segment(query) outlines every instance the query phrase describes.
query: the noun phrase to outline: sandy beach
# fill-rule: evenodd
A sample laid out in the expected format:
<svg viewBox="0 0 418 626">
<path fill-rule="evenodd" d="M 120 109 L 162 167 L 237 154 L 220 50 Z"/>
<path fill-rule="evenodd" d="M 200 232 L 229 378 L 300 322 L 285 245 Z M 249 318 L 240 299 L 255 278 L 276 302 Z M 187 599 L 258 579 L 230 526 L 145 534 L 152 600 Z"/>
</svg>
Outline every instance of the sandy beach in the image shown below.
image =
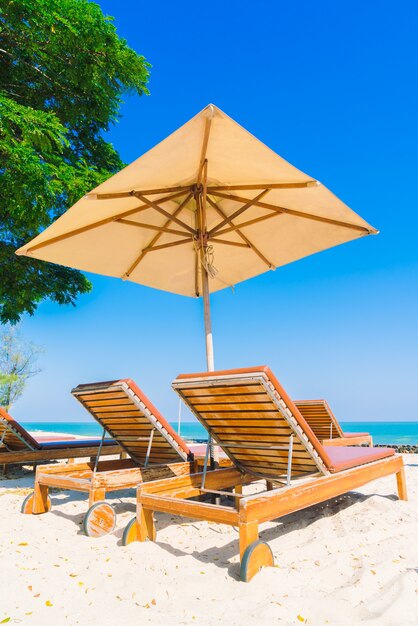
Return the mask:
<svg viewBox="0 0 418 626">
<path fill-rule="evenodd" d="M 135 543 L 122 548 L 121 538 L 124 527 L 135 513 L 134 491 L 109 494 L 108 499 L 115 506 L 118 516 L 116 531 L 97 540 L 84 536 L 79 528 L 88 505 L 85 496 L 74 492 L 52 491 L 52 512 L 39 516 L 21 515 L 20 508 L 23 498 L 32 489 L 34 474 L 26 469 L 13 469 L 8 479 L 0 479 L 1 551 L 0 562 L 0 623 L 47 624 L 109 625 L 117 623 L 178 624 L 205 624 L 227 623 L 232 625 L 269 623 L 296 624 L 375 624 L 380 626 L 418 623 L 418 545 L 416 539 L 418 512 L 418 455 L 404 455 L 410 502 L 397 501 L 394 476 L 378 480 L 360 490 L 262 526 L 261 538 L 269 542 L 275 557 L 276 567 L 262 570 L 248 585 L 239 581 L 237 532 L 234 528 L 161 514 L 156 515 L 157 542 Z"/>
</svg>

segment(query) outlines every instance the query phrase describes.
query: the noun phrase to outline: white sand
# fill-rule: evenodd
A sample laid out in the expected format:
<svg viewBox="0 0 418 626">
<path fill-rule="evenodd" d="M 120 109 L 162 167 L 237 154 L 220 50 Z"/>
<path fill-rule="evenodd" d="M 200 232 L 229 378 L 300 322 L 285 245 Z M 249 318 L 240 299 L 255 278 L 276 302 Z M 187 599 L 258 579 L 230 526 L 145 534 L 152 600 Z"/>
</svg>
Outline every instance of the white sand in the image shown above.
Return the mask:
<svg viewBox="0 0 418 626">
<path fill-rule="evenodd" d="M 157 543 L 136 543 L 121 548 L 121 533 L 135 511 L 133 492 L 108 496 L 119 514 L 115 533 L 99 539 L 86 538 L 79 529 L 87 504 L 85 496 L 71 492 L 52 492 L 52 512 L 41 516 L 21 515 L 19 505 L 33 483 L 33 473 L 18 470 L 7 480 L 0 480 L 0 623 L 10 616 L 10 623 L 71 625 L 158 624 L 248 625 L 255 624 L 369 624 L 394 626 L 418 623 L 418 455 L 405 455 L 409 502 L 397 501 L 394 476 L 374 482 L 359 491 L 262 526 L 261 537 L 268 542 L 274 553 L 277 567 L 264 569 L 248 584 L 239 582 L 237 532 L 234 528 L 157 514 Z"/>
</svg>

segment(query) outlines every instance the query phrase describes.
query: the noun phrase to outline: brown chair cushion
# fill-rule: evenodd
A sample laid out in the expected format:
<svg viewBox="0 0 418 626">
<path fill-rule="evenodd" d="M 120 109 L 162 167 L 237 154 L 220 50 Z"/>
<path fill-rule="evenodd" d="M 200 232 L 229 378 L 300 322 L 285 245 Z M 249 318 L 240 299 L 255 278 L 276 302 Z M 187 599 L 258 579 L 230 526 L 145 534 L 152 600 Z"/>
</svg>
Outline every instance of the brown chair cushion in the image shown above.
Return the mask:
<svg viewBox="0 0 418 626">
<path fill-rule="evenodd" d="M 325 450 L 331 462 L 330 466 L 328 468 L 330 472 L 334 473 L 356 467 L 394 455 L 395 453 L 394 449 L 390 448 L 376 448 L 335 446 L 324 446 Z"/>
</svg>

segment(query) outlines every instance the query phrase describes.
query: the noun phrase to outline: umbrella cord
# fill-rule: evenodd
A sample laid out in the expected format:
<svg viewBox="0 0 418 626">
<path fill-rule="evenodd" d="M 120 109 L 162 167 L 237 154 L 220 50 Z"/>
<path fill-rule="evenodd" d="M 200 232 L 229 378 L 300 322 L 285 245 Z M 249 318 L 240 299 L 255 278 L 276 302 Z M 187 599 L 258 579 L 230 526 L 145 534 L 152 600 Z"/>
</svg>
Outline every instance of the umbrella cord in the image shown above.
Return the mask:
<svg viewBox="0 0 418 626">
<path fill-rule="evenodd" d="M 202 264 L 205 268 L 209 276 L 213 279 L 218 275 L 218 271 L 214 264 L 214 250 L 212 245 L 208 245 L 204 251 L 204 255 L 202 260 Z"/>
<path fill-rule="evenodd" d="M 216 278 L 227 287 L 230 287 L 234 293 L 234 285 L 231 285 L 220 278 L 218 269 L 214 266 L 214 249 L 212 245 L 208 245 L 205 249 L 204 254 L 200 261 L 202 265 L 206 270 L 210 278 Z M 196 254 L 199 254 L 199 250 L 195 244 Z"/>
</svg>

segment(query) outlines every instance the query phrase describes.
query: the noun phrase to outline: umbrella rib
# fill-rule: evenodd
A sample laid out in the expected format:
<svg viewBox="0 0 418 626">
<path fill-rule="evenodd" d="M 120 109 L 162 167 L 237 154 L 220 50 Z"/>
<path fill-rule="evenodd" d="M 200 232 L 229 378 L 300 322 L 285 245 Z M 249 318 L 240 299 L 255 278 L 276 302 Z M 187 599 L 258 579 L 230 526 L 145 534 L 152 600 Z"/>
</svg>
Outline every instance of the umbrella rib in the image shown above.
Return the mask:
<svg viewBox="0 0 418 626">
<path fill-rule="evenodd" d="M 253 199 L 247 199 L 245 204 L 236 211 L 231 215 L 226 217 L 218 224 L 207 233 L 210 238 L 213 235 L 224 226 L 230 222 L 259 201 L 263 197 L 267 194 L 269 190 L 265 189 Z"/>
<path fill-rule="evenodd" d="M 191 238 L 189 237 L 186 239 L 184 239 L 172 242 L 169 242 L 165 244 L 161 244 L 159 245 L 146 248 L 144 248 L 143 252 L 151 252 L 163 249 L 180 245 L 183 245 L 187 243 L 191 243 Z"/>
<path fill-rule="evenodd" d="M 131 197 L 138 193 L 144 195 L 153 195 L 165 193 L 177 192 L 186 193 L 192 190 L 192 186 L 176 186 L 172 187 L 144 190 L 133 190 L 124 192 L 104 193 L 90 193 L 85 196 L 89 199 L 95 200 L 95 199 L 99 200 L 118 199 Z"/>
<path fill-rule="evenodd" d="M 316 186 L 320 183 L 314 179 L 303 182 L 274 183 L 246 185 L 230 185 L 212 186 L 208 186 L 208 193 L 214 193 L 215 191 L 242 190 L 274 189 L 280 189 L 303 188 L 314 186 Z"/>
<path fill-rule="evenodd" d="M 158 226 L 124 219 L 120 219 L 116 222 L 126 225 L 143 228 L 145 229 L 154 230 L 158 231 L 162 233 L 167 233 L 176 235 L 183 236 L 187 235 L 187 232 L 174 229 L 167 228 L 163 226 Z"/>
<path fill-rule="evenodd" d="M 254 224 L 272 218 L 277 217 L 282 214 L 277 212 L 273 212 L 266 215 L 243 222 L 239 224 L 233 225 L 220 231 L 218 231 L 217 236 L 223 235 Z"/>
<path fill-rule="evenodd" d="M 253 201 L 253 205 L 257 206 L 275 211 L 278 213 L 293 215 L 294 216 L 330 224 L 347 228 L 363 232 L 369 234 L 374 234 L 378 232 L 374 229 L 370 229 L 366 227 L 325 217 L 303 212 L 258 201 Z M 211 191 L 212 195 L 238 202 L 248 201 L 248 198 L 243 197 L 216 191 Z"/>
<path fill-rule="evenodd" d="M 195 250 L 195 266 L 194 271 L 195 287 L 195 291 L 196 297 L 200 297 L 199 284 L 199 280 L 200 258 L 200 253 L 198 249 L 195 244 L 194 248 Z M 197 221 L 198 223 L 197 212 L 195 212 L 195 213 L 195 221 L 196 231 L 198 226 Z"/>
<path fill-rule="evenodd" d="M 89 225 L 87 225 L 49 239 L 33 246 L 28 248 L 27 252 L 31 252 L 57 242 L 68 238 L 88 231 L 118 220 L 121 216 L 122 217 L 128 216 L 143 210 L 147 209 L 148 207 L 141 206 L 122 213 L 116 216 L 109 217 Z"/>
<path fill-rule="evenodd" d="M 150 207 L 141 205 L 142 206 L 137 207 L 103 219 L 93 223 L 54 237 L 28 248 L 27 252 L 31 252 L 57 242 L 88 231 L 129 216 L 148 209 Z M 185 192 L 178 192 L 159 200 L 165 202 L 174 199 Z"/>
<path fill-rule="evenodd" d="M 214 112 L 212 107 L 210 107 L 210 116 L 206 118 L 205 123 L 204 135 L 203 140 L 200 158 L 199 165 L 197 180 L 198 187 L 201 183 L 204 170 L 207 150 L 212 121 L 213 116 Z"/>
<path fill-rule="evenodd" d="M 167 211 L 154 202 L 148 199 L 141 194 L 135 194 L 135 196 L 143 202 L 150 208 L 152 208 L 166 217 L 171 221 L 173 221 L 184 228 L 193 235 L 197 234 L 195 229 L 176 217 L 175 214 L 171 214 Z"/>
<path fill-rule="evenodd" d="M 252 250 L 270 269 L 274 269 L 275 265 L 270 262 L 258 249 L 240 230 L 236 229 L 237 234 L 241 237 L 242 240 L 247 243 Z M 211 205 L 222 217 L 226 217 L 226 215 L 222 209 L 208 196 L 208 201 Z"/>
<path fill-rule="evenodd" d="M 250 248 L 249 244 L 246 243 L 236 242 L 228 240 L 224 240 L 216 238 L 213 238 L 209 241 L 213 242 L 232 246 L 247 248 Z"/>
<path fill-rule="evenodd" d="M 128 270 L 122 277 L 123 281 L 124 280 L 128 279 L 130 275 L 136 268 L 146 255 L 149 250 L 162 236 L 163 232 L 158 232 L 152 239 L 148 245 L 146 250 L 142 250 L 140 254 Z M 163 227 L 167 227 L 170 223 L 172 217 L 176 217 L 183 209 L 193 195 L 190 191 L 174 212 L 170 219 L 167 219 L 163 226 Z"/>
</svg>

